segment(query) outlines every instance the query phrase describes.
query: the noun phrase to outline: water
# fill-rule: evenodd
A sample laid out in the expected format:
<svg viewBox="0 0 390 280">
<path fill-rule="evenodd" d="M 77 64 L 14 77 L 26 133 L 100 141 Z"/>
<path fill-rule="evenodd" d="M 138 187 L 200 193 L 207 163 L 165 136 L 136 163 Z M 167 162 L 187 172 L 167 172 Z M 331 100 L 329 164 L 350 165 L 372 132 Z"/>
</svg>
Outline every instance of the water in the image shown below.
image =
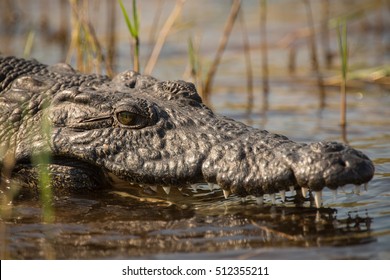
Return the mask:
<svg viewBox="0 0 390 280">
<path fill-rule="evenodd" d="M 380 259 L 390 259 L 390 101 L 389 88 L 367 83 L 348 89 L 348 116 L 347 139 L 349 144 L 367 154 L 374 161 L 376 172 L 366 191 L 362 188 L 358 194 L 351 185 L 339 191 L 336 198 L 327 188 L 323 193 L 324 207 L 319 210 L 312 208 L 308 200 L 303 207 L 296 207 L 292 201 L 293 197 L 287 192 L 287 203 L 283 204 L 277 195 L 277 206 L 270 205 L 268 197 L 264 207 L 259 207 L 253 199 L 244 201 L 234 196 L 224 199 L 222 192 L 217 189 L 211 192 L 201 185 L 196 191 L 189 189 L 183 190 L 184 194 L 173 188 L 168 196 L 160 188 L 157 194 L 146 195 L 139 189 L 108 190 L 96 193 L 57 198 L 53 203 L 55 218 L 54 223 L 42 223 L 42 207 L 38 201 L 27 201 L 15 202 L 7 218 L 3 217 L 0 223 L 1 257 L 15 259 L 118 259 L 137 258 L 160 259 Z M 231 42 L 232 49 L 226 53 L 217 76 L 211 102 L 216 112 L 273 132 L 283 134 L 296 141 L 342 140 L 339 125 L 339 96 L 337 87 L 326 87 L 326 108 L 319 112 L 317 89 L 312 79 L 308 79 L 307 69 L 299 65 L 296 76 L 288 76 L 285 64 L 286 50 L 277 46 L 270 51 L 271 87 L 269 110 L 265 115 L 261 111 L 260 80 L 255 80 L 256 95 L 252 114 L 246 115 L 245 70 L 240 52 L 234 49 L 241 41 L 238 29 Z M 183 33 L 178 32 L 170 40 L 153 74 L 164 79 L 178 79 L 185 72 L 186 56 L 178 57 L 177 37 L 183 41 Z M 221 4 L 210 5 L 199 28 L 206 26 L 216 27 L 210 32 L 204 32 L 203 37 L 207 59 L 217 43 L 225 18 L 220 16 L 213 20 Z M 367 67 L 375 65 L 380 61 L 388 64 L 388 55 L 372 50 L 366 46 L 375 44 L 361 41 L 362 31 L 352 33 L 351 42 L 359 42 L 359 48 L 353 49 L 367 58 L 364 62 Z M 274 5 L 270 5 L 271 28 L 274 32 L 269 36 L 272 43 L 283 37 L 288 25 L 279 19 L 287 16 L 276 9 L 284 4 L 279 0 Z M 39 48 L 35 50 L 34 56 L 47 63 L 55 63 L 58 49 L 50 46 L 47 58 Z M 248 29 L 256 44 L 256 14 L 248 12 Z M 305 25 L 294 16 L 285 19 L 292 29 Z M 192 20 L 200 13 L 193 4 L 184 13 Z M 120 56 L 124 56 L 128 45 L 124 39 L 119 45 Z M 259 59 L 255 53 L 254 63 L 255 75 L 260 76 Z M 299 55 L 299 63 L 305 64 L 303 57 L 307 51 L 303 48 Z M 352 59 L 356 64 L 361 63 L 362 57 L 356 54 Z M 371 42 L 379 39 L 370 32 Z M 118 64 L 118 68 L 124 69 L 125 65 Z M 15 50 L 15 54 L 20 56 L 20 51 Z M 244 8 L 250 11 L 250 4 Z M 301 6 L 298 14 L 304 11 Z M 225 5 L 223 11 L 229 11 Z M 181 50 L 185 55 L 185 46 Z"/>
</svg>

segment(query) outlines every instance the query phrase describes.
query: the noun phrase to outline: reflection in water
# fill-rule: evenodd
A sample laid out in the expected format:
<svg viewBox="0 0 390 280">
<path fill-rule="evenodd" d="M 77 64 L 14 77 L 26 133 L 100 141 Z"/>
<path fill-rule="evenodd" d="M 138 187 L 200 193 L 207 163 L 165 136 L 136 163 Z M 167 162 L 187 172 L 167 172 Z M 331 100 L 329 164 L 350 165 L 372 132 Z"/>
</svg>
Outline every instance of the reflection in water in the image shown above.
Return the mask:
<svg viewBox="0 0 390 280">
<path fill-rule="evenodd" d="M 2 237 L 8 254 L 2 255 L 12 259 L 47 258 L 68 259 L 115 258 L 153 258 L 161 254 L 190 253 L 198 253 L 207 258 L 208 254 L 214 254 L 264 248 L 336 246 L 345 246 L 375 242 L 375 238 L 371 236 L 370 228 L 372 220 L 366 213 L 350 213 L 348 217 L 338 218 L 336 210 L 280 206 L 258 207 L 255 203 L 234 201 L 220 202 L 222 198 L 200 193 L 188 197 L 180 202 L 162 205 L 160 199 L 154 202 L 140 201 L 110 193 L 104 193 L 95 198 L 71 197 L 55 203 L 56 219 L 53 224 L 44 224 L 40 222 L 40 203 L 20 202 L 15 205 L 12 217 L 2 224 L 2 228 L 7 234 Z"/>
</svg>

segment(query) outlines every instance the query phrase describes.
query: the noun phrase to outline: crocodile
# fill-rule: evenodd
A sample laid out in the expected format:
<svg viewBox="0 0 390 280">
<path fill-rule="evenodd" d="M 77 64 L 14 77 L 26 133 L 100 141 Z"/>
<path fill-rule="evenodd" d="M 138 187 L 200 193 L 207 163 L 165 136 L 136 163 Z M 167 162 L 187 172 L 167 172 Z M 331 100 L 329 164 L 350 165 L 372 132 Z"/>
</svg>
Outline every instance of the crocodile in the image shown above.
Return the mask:
<svg viewBox="0 0 390 280">
<path fill-rule="evenodd" d="M 167 194 L 172 188 L 181 188 L 203 183 L 212 187 L 218 185 L 226 198 L 233 194 L 239 197 L 252 196 L 260 205 L 267 194 L 274 203 L 276 193 L 285 201 L 286 191 L 296 191 L 306 196 L 309 190 L 313 195 L 316 207 L 322 207 L 322 190 L 326 187 L 334 191 L 347 184 L 362 185 L 370 181 L 374 174 L 374 164 L 366 155 L 346 144 L 329 141 L 310 143 L 297 143 L 284 136 L 249 126 L 227 117 L 216 114 L 204 104 L 193 84 L 182 80 L 164 81 L 129 70 L 119 73 L 113 78 L 103 75 L 81 73 L 64 63 L 48 66 L 37 61 L 11 57 L 0 57 L 0 162 L 2 186 L 18 181 L 22 189 L 37 189 L 39 164 L 35 159 L 41 155 L 49 155 L 50 161 L 45 164 L 51 177 L 50 186 L 58 195 L 70 192 L 89 191 L 118 186 L 133 185 L 144 187 L 163 187 Z"/>
</svg>

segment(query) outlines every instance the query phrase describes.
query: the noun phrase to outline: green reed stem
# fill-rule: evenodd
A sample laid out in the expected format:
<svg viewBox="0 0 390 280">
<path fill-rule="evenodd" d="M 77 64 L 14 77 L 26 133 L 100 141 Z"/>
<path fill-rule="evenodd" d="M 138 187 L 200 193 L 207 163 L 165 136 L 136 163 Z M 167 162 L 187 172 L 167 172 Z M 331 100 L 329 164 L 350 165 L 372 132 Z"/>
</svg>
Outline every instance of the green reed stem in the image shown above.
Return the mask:
<svg viewBox="0 0 390 280">
<path fill-rule="evenodd" d="M 35 36 L 35 32 L 31 30 L 28 34 L 27 37 L 26 42 L 24 47 L 23 56 L 26 58 L 30 57 L 34 42 Z"/>
<path fill-rule="evenodd" d="M 48 118 L 43 116 L 41 126 L 41 134 L 44 142 L 47 147 L 44 147 L 42 151 L 32 156 L 32 161 L 34 166 L 37 166 L 38 180 L 38 187 L 43 210 L 42 214 L 43 222 L 48 223 L 52 223 L 54 220 L 54 210 L 52 206 L 53 194 L 52 195 L 51 180 L 52 182 L 51 175 L 49 169 L 49 165 L 52 161 L 52 157 L 48 146 L 48 142 L 51 136 L 52 130 L 51 124 Z"/>
<path fill-rule="evenodd" d="M 198 52 L 198 48 L 195 48 L 194 43 L 191 37 L 189 37 L 188 42 L 188 54 L 190 66 L 191 75 L 197 88 L 198 92 L 201 96 L 203 95 L 202 90 L 203 90 L 201 74 L 201 65 Z"/>
<path fill-rule="evenodd" d="M 341 60 L 341 68 L 342 80 L 340 90 L 341 95 L 340 110 L 340 126 L 345 127 L 347 123 L 346 118 L 347 103 L 346 100 L 346 85 L 347 81 L 348 63 L 348 55 L 347 32 L 347 27 L 346 20 L 341 20 L 337 29 L 339 49 Z"/>
<path fill-rule="evenodd" d="M 132 21 L 130 18 L 123 4 L 123 0 L 118 0 L 124 17 L 126 23 L 131 36 L 133 39 L 133 44 L 132 42 L 134 54 L 133 58 L 134 70 L 139 72 L 140 70 L 139 57 L 139 47 L 140 43 L 139 38 L 139 18 L 137 10 L 136 0 L 133 0 L 132 5 L 133 12 L 132 17 Z"/>
</svg>

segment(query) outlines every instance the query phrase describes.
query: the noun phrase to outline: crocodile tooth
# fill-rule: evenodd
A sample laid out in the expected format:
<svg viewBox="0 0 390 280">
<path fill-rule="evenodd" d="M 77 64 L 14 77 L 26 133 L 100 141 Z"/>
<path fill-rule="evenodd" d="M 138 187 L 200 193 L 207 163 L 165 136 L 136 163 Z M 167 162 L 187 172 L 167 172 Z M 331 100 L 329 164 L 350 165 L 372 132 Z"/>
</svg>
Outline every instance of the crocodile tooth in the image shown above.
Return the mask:
<svg viewBox="0 0 390 280">
<path fill-rule="evenodd" d="M 333 200 L 336 200 L 337 196 L 337 189 L 333 189 L 335 190 L 332 190 L 333 198 Z"/>
<path fill-rule="evenodd" d="M 275 197 L 275 193 L 271 193 L 273 194 L 269 194 L 271 201 L 272 205 L 275 205 L 276 203 Z"/>
<path fill-rule="evenodd" d="M 208 183 L 209 190 L 212 191 L 214 190 L 214 183 Z"/>
<path fill-rule="evenodd" d="M 256 197 L 256 203 L 261 206 L 263 205 L 264 201 L 263 200 L 263 196 L 258 196 L 260 197 Z"/>
<path fill-rule="evenodd" d="M 285 190 L 281 190 L 280 193 L 281 198 L 284 203 L 286 199 L 286 194 Z"/>
<path fill-rule="evenodd" d="M 191 184 L 191 188 L 192 188 L 194 192 L 197 192 L 197 189 L 198 185 L 196 184 Z"/>
<path fill-rule="evenodd" d="M 355 194 L 359 195 L 360 193 L 360 185 L 355 185 L 354 192 Z"/>
<path fill-rule="evenodd" d="M 246 202 L 246 197 L 241 197 L 241 202 L 244 203 Z"/>
<path fill-rule="evenodd" d="M 157 192 L 157 186 L 150 186 L 150 189 L 155 192 Z"/>
<path fill-rule="evenodd" d="M 303 197 L 306 198 L 308 193 L 308 190 L 310 190 L 306 187 L 302 187 L 301 189 Z"/>
<path fill-rule="evenodd" d="M 320 208 L 322 205 L 322 191 L 316 191 L 314 196 L 316 207 L 316 208 Z"/>
<path fill-rule="evenodd" d="M 293 187 L 295 186 L 290 186 L 289 189 L 292 195 L 294 195 L 295 188 Z"/>
<path fill-rule="evenodd" d="M 228 190 L 223 190 L 223 193 L 226 200 L 229 196 L 230 195 L 230 191 Z"/>
<path fill-rule="evenodd" d="M 162 187 L 164 191 L 167 195 L 170 193 L 171 187 Z"/>
</svg>

